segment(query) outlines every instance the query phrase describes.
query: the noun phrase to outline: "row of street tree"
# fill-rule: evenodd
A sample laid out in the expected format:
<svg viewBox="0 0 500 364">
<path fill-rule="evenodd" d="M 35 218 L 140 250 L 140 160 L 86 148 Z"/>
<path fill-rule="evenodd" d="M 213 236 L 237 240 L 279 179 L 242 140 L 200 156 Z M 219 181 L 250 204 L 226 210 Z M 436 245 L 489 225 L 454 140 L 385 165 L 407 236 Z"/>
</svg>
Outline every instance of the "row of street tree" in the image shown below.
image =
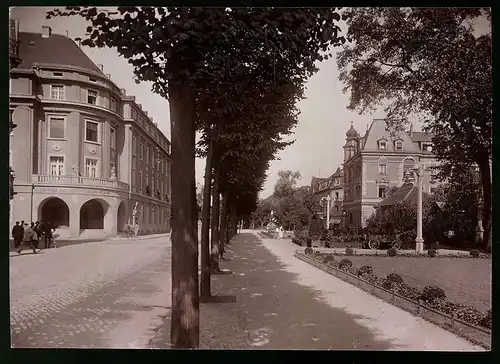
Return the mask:
<svg viewBox="0 0 500 364">
<path fill-rule="evenodd" d="M 290 143 L 284 140 L 297 123 L 298 112 L 295 105 L 303 96 L 305 82 L 317 70 L 315 63 L 331 56 L 328 49 L 345 43 L 338 25 L 342 17 L 338 10 L 326 8 L 208 8 L 120 7 L 115 12 L 93 7 L 68 7 L 65 11 L 57 10 L 49 12 L 48 16 L 81 16 L 90 23 L 83 45 L 114 48 L 133 65 L 137 81 L 151 81 L 154 91 L 169 100 L 172 144 L 172 301 L 171 344 L 176 348 L 198 347 L 199 341 L 199 298 L 210 300 L 210 275 L 217 270 L 224 243 L 236 232 L 236 221 L 254 210 L 271 160 Z M 432 117 L 426 125 L 435 135 L 436 152 L 449 167 L 446 171 L 450 177 L 461 167 L 475 163 L 480 168 L 484 203 L 482 212 L 486 241 L 491 230 L 491 50 L 491 35 L 473 36 L 469 21 L 483 14 L 481 9 L 429 9 L 389 8 L 377 9 L 355 8 L 344 12 L 350 43 L 339 53 L 338 62 L 342 80 L 351 91 L 351 108 L 360 110 L 389 101 L 388 121 L 405 120 L 409 110 L 426 112 Z M 195 155 L 207 158 L 203 198 L 201 252 L 202 259 L 201 280 L 199 285 Z M 203 136 L 197 145 L 195 137 L 197 130 Z"/>
<path fill-rule="evenodd" d="M 344 39 L 338 36 L 340 16 L 334 9 L 323 8 L 299 9 L 271 8 L 194 8 L 120 7 L 115 12 L 93 7 L 68 7 L 65 11 L 55 10 L 47 16 L 81 16 L 90 22 L 83 45 L 114 48 L 133 65 L 137 81 L 152 81 L 153 90 L 169 100 L 170 108 L 172 151 L 172 299 L 171 344 L 176 348 L 198 347 L 199 341 L 199 300 L 210 300 L 210 274 L 218 271 L 218 262 L 225 241 L 236 233 L 236 222 L 239 216 L 247 215 L 255 208 L 269 163 L 288 143 L 283 138 L 290 134 L 297 121 L 298 111 L 294 104 L 303 97 L 305 81 L 317 70 L 315 63 L 327 57 L 328 48 L 344 43 Z M 195 155 L 207 157 L 203 198 L 201 250 L 201 283 L 199 288 L 196 187 L 195 182 Z M 196 145 L 195 134 L 198 130 L 203 135 Z"/>
</svg>

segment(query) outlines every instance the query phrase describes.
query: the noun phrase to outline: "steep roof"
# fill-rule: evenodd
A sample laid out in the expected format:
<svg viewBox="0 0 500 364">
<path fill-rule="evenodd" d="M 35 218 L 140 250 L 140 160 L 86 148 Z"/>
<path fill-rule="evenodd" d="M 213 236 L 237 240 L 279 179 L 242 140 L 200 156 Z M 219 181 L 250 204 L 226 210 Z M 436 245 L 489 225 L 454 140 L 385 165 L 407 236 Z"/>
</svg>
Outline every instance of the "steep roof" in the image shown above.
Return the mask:
<svg viewBox="0 0 500 364">
<path fill-rule="evenodd" d="M 410 183 L 406 183 L 378 204 L 377 207 L 384 207 L 393 206 L 400 203 L 407 201 L 414 205 L 418 204 L 418 187 Z M 427 199 L 430 195 L 424 192 L 423 193 L 422 199 Z"/>
<path fill-rule="evenodd" d="M 105 76 L 98 66 L 93 63 L 92 61 L 78 45 L 72 40 L 65 36 L 57 34 L 52 34 L 48 37 L 44 38 L 41 34 L 37 33 L 19 32 L 19 55 L 23 62 L 17 67 L 23 69 L 31 69 L 34 63 L 48 63 L 62 65 L 73 66 L 100 73 Z"/>
<path fill-rule="evenodd" d="M 412 132 L 411 137 L 411 139 L 415 142 L 431 142 L 432 140 L 433 135 L 429 133 L 421 132 Z"/>
<path fill-rule="evenodd" d="M 338 167 L 334 174 L 330 177 L 341 177 L 343 176 L 343 172 L 340 167 Z"/>
<path fill-rule="evenodd" d="M 365 139 L 361 146 L 363 151 L 372 152 L 378 151 L 378 141 L 382 139 L 387 140 L 387 151 L 391 152 L 395 151 L 394 141 L 398 140 L 402 140 L 403 144 L 403 150 L 406 152 L 415 153 L 419 153 L 420 151 L 417 141 L 412 139 L 408 133 L 404 132 L 397 133 L 392 136 L 390 132 L 386 130 L 386 123 L 385 119 L 374 119 L 367 132 L 365 135 Z"/>
<path fill-rule="evenodd" d="M 330 176 L 325 178 L 315 177 L 313 176 L 311 180 L 311 185 L 312 193 L 315 194 L 319 192 L 324 193 L 322 192 L 327 191 L 328 192 L 324 195 L 326 196 L 329 192 L 330 190 L 334 189 L 334 182 L 335 178 L 343 176 L 343 172 L 339 166 L 336 171 L 331 175 Z M 322 188 L 320 188 L 320 184 L 323 184 Z M 337 185 L 336 185 L 337 188 L 341 186 Z"/>
</svg>

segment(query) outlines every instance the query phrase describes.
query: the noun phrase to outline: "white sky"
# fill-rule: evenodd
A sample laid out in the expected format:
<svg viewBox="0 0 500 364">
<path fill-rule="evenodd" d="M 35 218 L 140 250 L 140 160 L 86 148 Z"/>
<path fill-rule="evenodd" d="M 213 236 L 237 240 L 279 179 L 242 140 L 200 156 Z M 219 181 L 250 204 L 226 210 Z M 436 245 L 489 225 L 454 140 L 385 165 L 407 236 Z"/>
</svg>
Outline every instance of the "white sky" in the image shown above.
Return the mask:
<svg viewBox="0 0 500 364">
<path fill-rule="evenodd" d="M 261 197 L 266 197 L 272 194 L 279 170 L 299 170 L 303 176 L 300 185 L 309 185 L 312 176 L 326 177 L 334 172 L 343 161 L 343 146 L 345 142 L 345 134 L 352 120 L 357 131 L 363 134 L 372 119 L 384 117 L 382 111 L 371 114 L 359 115 L 346 109 L 349 96 L 342 93 L 343 86 L 338 79 L 339 74 L 334 57 L 319 64 L 319 71 L 307 83 L 306 99 L 297 104 L 301 112 L 294 137 L 297 142 L 280 153 L 280 160 L 272 161 Z M 121 88 L 126 88 L 127 94 L 136 96 L 136 102 L 140 103 L 165 134 L 170 138 L 169 106 L 167 101 L 152 92 L 150 83 L 136 84 L 133 78 L 133 67 L 113 49 L 81 47 L 95 63 L 104 65 L 104 73 L 111 74 L 111 79 Z M 11 17 L 20 20 L 20 31 L 40 33 L 42 25 L 49 25 L 54 33 L 65 35 L 67 30 L 70 38 L 84 37 L 87 24 L 82 17 L 58 17 L 46 21 L 46 12 L 53 9 L 52 7 L 14 7 L 11 12 Z M 197 183 L 203 183 L 205 160 L 196 160 Z"/>
</svg>

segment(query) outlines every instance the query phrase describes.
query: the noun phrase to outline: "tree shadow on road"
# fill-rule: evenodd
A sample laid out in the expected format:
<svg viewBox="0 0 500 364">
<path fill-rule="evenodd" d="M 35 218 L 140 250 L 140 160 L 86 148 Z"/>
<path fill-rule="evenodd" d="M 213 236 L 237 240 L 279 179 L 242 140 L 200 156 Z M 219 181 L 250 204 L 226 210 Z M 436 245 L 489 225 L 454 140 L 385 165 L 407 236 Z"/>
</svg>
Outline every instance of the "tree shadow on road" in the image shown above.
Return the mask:
<svg viewBox="0 0 500 364">
<path fill-rule="evenodd" d="M 228 252 L 232 260 L 224 263 L 224 268 L 230 269 L 234 274 L 230 276 L 213 276 L 213 291 L 219 294 L 234 294 L 237 298 L 237 304 L 227 304 L 223 307 L 218 304 L 212 304 L 212 316 L 219 314 L 218 318 L 203 318 L 210 327 L 205 329 L 217 334 L 221 327 L 228 325 L 225 319 L 233 319 L 233 333 L 245 333 L 246 337 L 245 343 L 239 343 L 247 348 L 304 349 L 386 350 L 394 347 L 391 341 L 375 337 L 376 333 L 358 323 L 356 319 L 366 320 L 368 318 L 350 313 L 342 309 L 332 307 L 324 302 L 321 293 L 298 283 L 298 275 L 286 271 L 284 265 L 277 261 L 276 257 L 266 249 L 255 235 L 248 233 L 238 234 Z M 214 336 L 206 345 L 213 348 L 224 347 L 223 343 Z"/>
</svg>

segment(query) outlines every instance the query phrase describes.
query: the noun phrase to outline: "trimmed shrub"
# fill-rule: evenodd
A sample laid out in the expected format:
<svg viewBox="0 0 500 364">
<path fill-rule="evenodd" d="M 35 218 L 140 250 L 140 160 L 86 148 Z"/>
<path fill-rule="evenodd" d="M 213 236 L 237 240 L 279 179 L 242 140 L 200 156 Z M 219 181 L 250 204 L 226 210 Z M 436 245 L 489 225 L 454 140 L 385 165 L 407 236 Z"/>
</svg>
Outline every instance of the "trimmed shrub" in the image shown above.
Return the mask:
<svg viewBox="0 0 500 364">
<path fill-rule="evenodd" d="M 311 255 L 315 252 L 314 251 L 312 248 L 308 247 L 304 250 L 305 255 Z"/>
<path fill-rule="evenodd" d="M 349 259 L 342 259 L 339 264 L 339 268 L 345 270 L 347 270 L 347 268 L 352 267 L 353 264 L 352 263 Z"/>
<path fill-rule="evenodd" d="M 387 275 L 386 280 L 391 281 L 391 282 L 400 284 L 404 283 L 403 279 L 402 278 L 399 274 L 393 273 L 391 273 Z"/>
<path fill-rule="evenodd" d="M 390 248 L 389 250 L 388 248 L 387 254 L 388 256 L 393 257 L 397 255 L 398 254 L 398 250 L 395 248 Z"/>
<path fill-rule="evenodd" d="M 425 286 L 422 291 L 420 298 L 421 299 L 426 302 L 431 303 L 440 300 L 445 300 L 446 296 L 444 290 L 441 288 L 437 286 Z"/>
<path fill-rule="evenodd" d="M 470 255 L 475 258 L 479 257 L 480 254 L 478 250 L 476 249 L 474 249 L 470 251 Z"/>
<path fill-rule="evenodd" d="M 428 253 L 429 257 L 435 257 L 437 255 L 437 251 L 435 249 L 432 249 L 428 250 Z"/>
<path fill-rule="evenodd" d="M 393 287 L 395 283 L 391 281 L 386 279 L 383 280 L 381 285 L 384 289 L 388 290 L 391 290 Z"/>
<path fill-rule="evenodd" d="M 364 265 L 366 266 L 363 266 L 357 270 L 357 275 L 359 276 L 363 276 L 373 274 L 373 268 L 370 266 Z"/>
<path fill-rule="evenodd" d="M 491 310 L 492 309 L 488 310 L 486 315 L 480 319 L 478 323 L 482 326 L 486 328 L 491 329 L 492 327 L 492 321 Z"/>
<path fill-rule="evenodd" d="M 352 256 L 354 255 L 354 251 L 351 247 L 347 247 L 345 253 L 348 256 Z"/>
</svg>

